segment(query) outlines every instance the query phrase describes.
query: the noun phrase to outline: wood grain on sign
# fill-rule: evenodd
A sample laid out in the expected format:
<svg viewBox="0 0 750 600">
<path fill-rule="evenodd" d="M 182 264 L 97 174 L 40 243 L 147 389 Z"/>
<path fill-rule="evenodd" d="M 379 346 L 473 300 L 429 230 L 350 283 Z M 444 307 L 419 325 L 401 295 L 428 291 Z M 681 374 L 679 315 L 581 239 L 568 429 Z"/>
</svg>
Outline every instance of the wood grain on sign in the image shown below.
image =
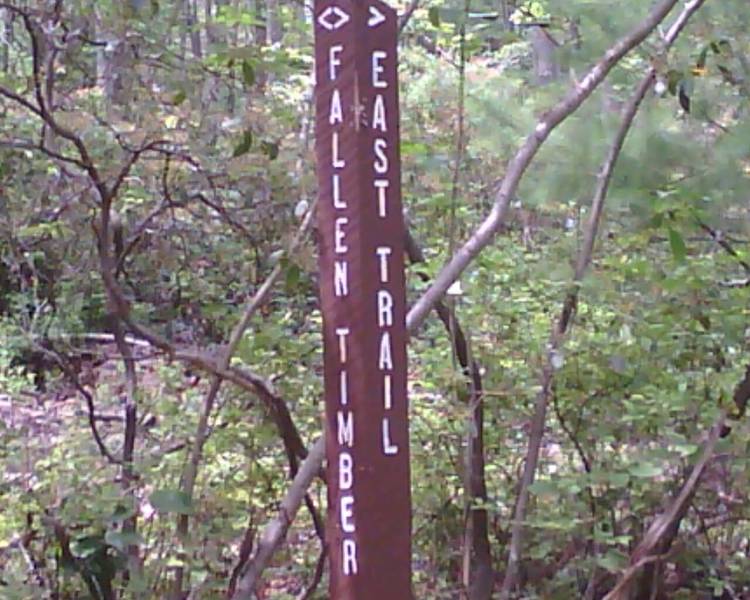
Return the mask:
<svg viewBox="0 0 750 600">
<path fill-rule="evenodd" d="M 395 11 L 378 0 L 318 0 L 315 6 L 316 101 L 316 148 L 319 181 L 320 289 L 324 334 L 327 464 L 329 510 L 327 528 L 331 573 L 331 597 L 335 600 L 411 600 L 411 514 L 406 381 L 406 356 L 404 254 L 404 229 L 401 203 L 396 39 L 397 21 Z"/>
</svg>

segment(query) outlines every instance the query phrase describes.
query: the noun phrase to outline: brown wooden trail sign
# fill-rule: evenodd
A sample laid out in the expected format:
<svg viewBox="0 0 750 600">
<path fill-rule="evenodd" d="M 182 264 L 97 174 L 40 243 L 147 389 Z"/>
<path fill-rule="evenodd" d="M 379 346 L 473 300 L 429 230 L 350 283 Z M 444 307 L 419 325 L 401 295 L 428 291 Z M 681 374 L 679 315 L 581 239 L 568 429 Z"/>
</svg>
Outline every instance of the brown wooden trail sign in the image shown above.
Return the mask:
<svg viewBox="0 0 750 600">
<path fill-rule="evenodd" d="M 330 559 L 330 597 L 335 600 L 411 600 L 411 514 L 407 408 L 404 255 L 404 229 L 401 203 L 396 39 L 398 22 L 395 11 L 379 0 L 315 0 L 316 111 L 316 148 L 319 186 L 318 225 L 320 236 L 320 288 L 324 335 L 328 503 L 327 540 Z"/>
</svg>

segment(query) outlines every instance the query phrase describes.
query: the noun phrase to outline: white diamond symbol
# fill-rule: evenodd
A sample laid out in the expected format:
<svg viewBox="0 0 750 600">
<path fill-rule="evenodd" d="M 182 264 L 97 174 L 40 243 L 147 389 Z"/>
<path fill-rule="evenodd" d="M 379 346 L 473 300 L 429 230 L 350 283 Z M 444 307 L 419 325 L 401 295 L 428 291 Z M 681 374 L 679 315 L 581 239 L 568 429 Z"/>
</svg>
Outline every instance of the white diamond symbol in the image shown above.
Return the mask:
<svg viewBox="0 0 750 600">
<path fill-rule="evenodd" d="M 318 19 L 318 23 L 327 30 L 330 31 L 336 30 L 346 24 L 350 20 L 350 16 L 343 10 L 337 6 L 330 6 L 321 13 Z"/>
<path fill-rule="evenodd" d="M 371 15 L 368 21 L 368 27 L 374 27 L 384 22 L 386 19 L 385 15 L 378 9 L 374 6 L 370 6 L 369 9 L 370 15 Z"/>
</svg>

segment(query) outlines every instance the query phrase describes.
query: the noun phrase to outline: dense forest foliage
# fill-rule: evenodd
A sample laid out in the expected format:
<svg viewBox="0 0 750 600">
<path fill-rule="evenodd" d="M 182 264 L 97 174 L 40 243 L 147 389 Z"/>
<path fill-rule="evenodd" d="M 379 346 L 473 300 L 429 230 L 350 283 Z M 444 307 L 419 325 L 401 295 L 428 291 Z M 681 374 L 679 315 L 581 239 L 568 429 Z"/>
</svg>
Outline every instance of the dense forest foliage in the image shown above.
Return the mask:
<svg viewBox="0 0 750 600">
<path fill-rule="evenodd" d="M 414 598 L 750 599 L 750 428 L 744 415 L 750 392 L 750 221 L 750 4 L 745 0 L 461 0 L 413 0 L 395 5 L 399 12 L 402 182 L 408 231 L 409 375 L 413 516 Z M 312 4 L 301 0 L 0 0 L 0 599 L 163 598 L 326 598 L 325 491 L 321 435 L 323 368 L 316 247 Z"/>
</svg>

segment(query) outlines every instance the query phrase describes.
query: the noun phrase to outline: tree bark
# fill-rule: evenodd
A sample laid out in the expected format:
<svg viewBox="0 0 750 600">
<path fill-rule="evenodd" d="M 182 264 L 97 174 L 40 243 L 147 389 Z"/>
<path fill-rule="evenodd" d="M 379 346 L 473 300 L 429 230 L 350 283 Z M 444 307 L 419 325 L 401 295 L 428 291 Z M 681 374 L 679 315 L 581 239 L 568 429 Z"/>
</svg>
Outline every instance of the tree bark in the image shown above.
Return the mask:
<svg viewBox="0 0 750 600">
<path fill-rule="evenodd" d="M 0 49 L 0 68 L 4 73 L 8 73 L 10 69 L 10 47 L 13 41 L 13 16 L 10 10 L 2 10 L 2 17 L 3 35 L 2 46 Z"/>
<path fill-rule="evenodd" d="M 267 0 L 267 32 L 268 42 L 273 45 L 282 42 L 283 34 L 279 11 L 279 0 Z"/>
<path fill-rule="evenodd" d="M 198 17 L 197 4 L 198 0 L 184 0 L 185 16 L 185 22 L 189 32 L 191 47 L 191 51 L 194 57 L 199 59 L 203 59 L 203 50 L 200 30 L 198 27 Z"/>
<path fill-rule="evenodd" d="M 552 82 L 558 79 L 560 74 L 560 68 L 557 55 L 558 44 L 544 27 L 538 25 L 534 25 L 529 28 L 529 34 L 533 51 L 535 80 L 538 85 L 544 85 Z"/>
</svg>

